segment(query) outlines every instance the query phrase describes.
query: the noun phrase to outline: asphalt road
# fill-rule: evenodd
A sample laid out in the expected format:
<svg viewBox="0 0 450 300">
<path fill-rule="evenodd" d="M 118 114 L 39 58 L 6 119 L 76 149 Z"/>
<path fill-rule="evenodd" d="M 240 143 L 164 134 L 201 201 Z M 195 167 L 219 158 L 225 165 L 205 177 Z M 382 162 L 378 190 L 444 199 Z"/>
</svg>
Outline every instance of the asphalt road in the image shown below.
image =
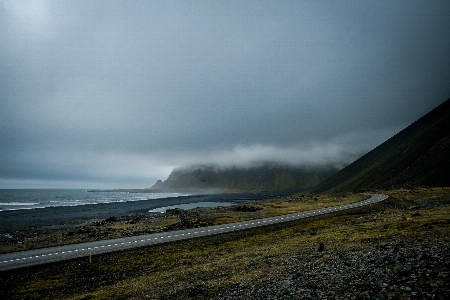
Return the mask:
<svg viewBox="0 0 450 300">
<path fill-rule="evenodd" d="M 17 252 L 9 253 L 0 255 L 0 271 L 4 271 L 65 260 L 111 252 L 152 245 L 223 233 L 230 232 L 297 220 L 360 207 L 383 201 L 389 197 L 387 195 L 379 194 L 371 194 L 371 198 L 366 200 L 350 204 L 330 207 L 290 214 L 261 219 L 228 224 L 166 232 L 108 240 L 83 243 Z"/>
</svg>

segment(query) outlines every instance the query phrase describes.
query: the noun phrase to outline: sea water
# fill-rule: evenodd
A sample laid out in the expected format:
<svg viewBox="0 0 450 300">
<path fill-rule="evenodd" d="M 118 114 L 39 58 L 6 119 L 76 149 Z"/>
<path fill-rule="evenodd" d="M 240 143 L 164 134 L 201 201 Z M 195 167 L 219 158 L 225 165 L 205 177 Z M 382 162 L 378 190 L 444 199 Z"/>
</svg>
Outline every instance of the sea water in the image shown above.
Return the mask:
<svg viewBox="0 0 450 300">
<path fill-rule="evenodd" d="M 96 191 L 90 191 L 75 189 L 0 189 L 0 211 L 10 210 L 31 209 L 36 209 L 49 207 L 68 206 L 75 206 L 91 204 L 110 203 L 138 201 L 168 198 L 184 196 L 188 196 L 188 194 L 176 193 L 138 193 L 111 191 L 112 192 Z"/>
</svg>

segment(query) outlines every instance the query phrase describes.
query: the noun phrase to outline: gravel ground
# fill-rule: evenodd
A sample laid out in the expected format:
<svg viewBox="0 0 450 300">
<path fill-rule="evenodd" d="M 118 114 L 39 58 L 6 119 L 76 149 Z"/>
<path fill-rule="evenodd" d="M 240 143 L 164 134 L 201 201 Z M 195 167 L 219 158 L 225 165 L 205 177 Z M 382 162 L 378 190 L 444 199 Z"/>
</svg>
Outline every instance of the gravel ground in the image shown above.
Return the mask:
<svg viewBox="0 0 450 300">
<path fill-rule="evenodd" d="M 380 299 L 450 299 L 450 235 L 405 240 L 395 239 L 371 245 L 364 249 L 345 251 L 325 251 L 318 251 L 319 246 L 306 256 L 293 256 L 285 260 L 283 267 L 275 273 L 270 273 L 252 283 L 228 286 L 217 291 L 209 291 L 206 287 L 199 286 L 174 294 L 165 296 L 159 299 L 212 299 L 217 300 L 236 299 Z M 248 262 L 248 268 L 258 268 L 259 264 L 270 263 L 270 260 L 257 262 L 252 261 Z"/>
<path fill-rule="evenodd" d="M 346 253 L 335 252 L 324 254 L 318 254 L 303 258 L 293 257 L 286 262 L 287 267 L 283 274 L 269 274 L 259 282 L 245 287 L 245 293 L 241 293 L 241 287 L 227 288 L 213 299 L 288 299 L 311 298 L 346 299 L 387 299 L 395 297 L 416 299 L 450 299 L 450 277 L 449 271 L 450 249 L 449 241 L 442 241 L 438 239 L 430 239 L 426 241 L 412 241 L 405 243 L 400 242 L 388 245 L 382 243 L 380 247 L 369 250 L 350 251 Z M 271 280 L 272 276 L 278 279 Z"/>
</svg>

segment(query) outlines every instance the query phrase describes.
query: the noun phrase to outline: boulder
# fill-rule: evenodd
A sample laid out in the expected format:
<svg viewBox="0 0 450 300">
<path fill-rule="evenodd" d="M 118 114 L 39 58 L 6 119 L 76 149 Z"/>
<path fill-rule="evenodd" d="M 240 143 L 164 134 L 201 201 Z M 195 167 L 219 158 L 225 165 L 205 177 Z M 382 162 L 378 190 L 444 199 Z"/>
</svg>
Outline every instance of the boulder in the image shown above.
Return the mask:
<svg viewBox="0 0 450 300">
<path fill-rule="evenodd" d="M 373 270 L 374 276 L 379 277 L 381 277 L 383 274 L 384 273 L 382 269 L 381 268 L 377 268 Z"/>
<path fill-rule="evenodd" d="M 261 208 L 252 206 L 240 205 L 238 205 L 234 207 L 234 211 L 245 212 L 255 212 L 261 210 Z"/>
<path fill-rule="evenodd" d="M 117 222 L 117 220 L 115 216 L 114 216 L 107 218 L 105 221 L 106 223 L 110 223 Z"/>
<path fill-rule="evenodd" d="M 324 243 L 320 242 L 316 245 L 315 251 L 322 252 L 324 249 Z"/>
<path fill-rule="evenodd" d="M 424 253 L 422 252 L 418 254 L 415 259 L 418 261 L 426 259 L 427 255 Z"/>
</svg>

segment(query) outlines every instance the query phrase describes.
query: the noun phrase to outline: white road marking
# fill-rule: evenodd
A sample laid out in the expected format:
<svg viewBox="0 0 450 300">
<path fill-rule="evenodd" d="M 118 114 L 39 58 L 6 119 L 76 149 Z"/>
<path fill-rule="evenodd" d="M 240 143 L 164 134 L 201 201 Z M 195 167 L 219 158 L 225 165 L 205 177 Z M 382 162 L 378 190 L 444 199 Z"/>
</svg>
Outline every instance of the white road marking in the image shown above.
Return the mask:
<svg viewBox="0 0 450 300">
<path fill-rule="evenodd" d="M 339 206 L 339 209 L 345 209 L 350 208 L 366 205 L 373 202 L 379 202 L 389 198 L 382 195 L 374 195 L 371 199 L 355 203 Z M 295 215 L 285 216 L 286 219 L 289 219 L 290 217 L 295 218 L 304 217 L 308 215 L 315 215 L 319 213 L 325 214 L 324 213 L 332 211 L 338 209 L 337 207 L 330 207 L 319 210 L 307 212 Z M 5 263 L 23 260 L 32 259 L 33 257 L 31 256 L 29 257 L 25 257 L 8 260 L 0 261 L 0 263 Z M 54 253 L 52 253 L 37 255 L 35 257 L 36 258 L 55 255 L 60 255 L 59 251 Z M 61 251 L 61 254 L 71 253 L 73 252 L 77 252 L 80 250 L 76 249 L 74 250 Z M 256 223 L 252 221 L 251 223 L 239 224 L 238 227 L 253 225 Z M 272 218 L 267 220 L 262 220 L 262 223 L 271 222 L 275 221 Z M 172 236 L 168 235 L 169 236 L 160 236 L 161 239 L 165 238 L 171 238 Z M 214 227 L 214 231 L 218 230 L 222 230 L 226 229 L 222 227 L 218 229 Z M 278 221 L 279 219 L 284 220 L 284 217 L 274 219 Z M 98 249 L 100 246 L 94 246 L 93 249 Z M 81 251 L 85 251 L 87 249 L 82 247 Z M 127 244 L 131 244 L 132 242 L 128 240 Z M 173 237 L 177 237 L 179 234 L 175 234 Z M 134 240 L 134 244 L 138 242 L 138 240 Z M 119 244 L 124 245 L 125 243 L 124 241 Z M 103 244 L 100 248 L 106 248 Z M 88 247 L 87 250 L 92 250 L 92 248 Z M 109 247 L 113 246 L 110 243 L 108 246 Z M 151 238 L 146 239 L 150 242 Z M 260 224 L 261 220 L 256 222 Z M 229 229 L 230 225 L 225 227 Z M 194 232 L 194 234 L 198 234 L 199 232 Z M 231 227 L 235 228 L 236 224 Z M 153 239 L 157 240 L 158 236 Z M 208 229 L 208 233 L 212 230 Z M 202 230 L 201 232 L 203 233 L 206 231 Z M 189 232 L 186 234 L 190 235 L 191 233 Z M 183 233 L 180 235 L 184 236 L 185 234 Z M 119 246 L 116 242 L 115 246 Z M 145 240 L 140 240 L 144 242 Z"/>
</svg>

